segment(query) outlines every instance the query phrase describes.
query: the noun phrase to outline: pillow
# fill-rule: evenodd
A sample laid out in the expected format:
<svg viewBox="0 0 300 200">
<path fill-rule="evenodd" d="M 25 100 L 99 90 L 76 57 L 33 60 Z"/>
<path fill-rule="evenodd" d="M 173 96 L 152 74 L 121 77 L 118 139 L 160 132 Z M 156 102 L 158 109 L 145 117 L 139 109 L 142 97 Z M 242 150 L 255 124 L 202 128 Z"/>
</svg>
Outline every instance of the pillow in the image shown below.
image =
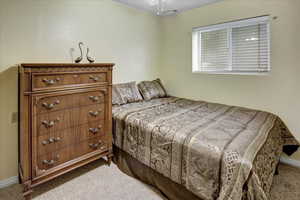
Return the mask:
<svg viewBox="0 0 300 200">
<path fill-rule="evenodd" d="M 136 84 L 136 82 L 128 82 L 130 83 L 117 84 L 113 85 L 112 90 L 112 104 L 115 105 L 123 105 L 123 104 L 135 102 L 142 101 L 143 99 L 140 93 Z"/>
<path fill-rule="evenodd" d="M 138 87 L 142 95 L 145 100 L 150 100 L 155 98 L 159 98 L 166 97 L 167 95 L 166 91 L 161 82 L 160 79 L 155 79 L 157 80 L 149 81 L 144 81 L 138 84 Z"/>
</svg>

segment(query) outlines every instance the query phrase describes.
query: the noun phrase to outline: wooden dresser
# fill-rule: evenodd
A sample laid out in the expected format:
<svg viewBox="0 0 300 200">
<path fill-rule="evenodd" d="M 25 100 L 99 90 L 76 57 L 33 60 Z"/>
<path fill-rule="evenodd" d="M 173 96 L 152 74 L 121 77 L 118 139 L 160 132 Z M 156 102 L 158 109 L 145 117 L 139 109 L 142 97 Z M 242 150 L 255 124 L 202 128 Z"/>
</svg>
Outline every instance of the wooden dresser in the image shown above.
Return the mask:
<svg viewBox="0 0 300 200">
<path fill-rule="evenodd" d="M 19 68 L 19 116 L 20 120 L 19 127 L 19 171 L 20 179 L 24 187 L 24 194 L 25 199 L 30 199 L 33 187 L 50 180 L 69 171 L 100 158 L 105 157 L 110 165 L 112 154 L 112 115 L 111 111 L 112 69 L 114 64 L 21 64 Z"/>
</svg>

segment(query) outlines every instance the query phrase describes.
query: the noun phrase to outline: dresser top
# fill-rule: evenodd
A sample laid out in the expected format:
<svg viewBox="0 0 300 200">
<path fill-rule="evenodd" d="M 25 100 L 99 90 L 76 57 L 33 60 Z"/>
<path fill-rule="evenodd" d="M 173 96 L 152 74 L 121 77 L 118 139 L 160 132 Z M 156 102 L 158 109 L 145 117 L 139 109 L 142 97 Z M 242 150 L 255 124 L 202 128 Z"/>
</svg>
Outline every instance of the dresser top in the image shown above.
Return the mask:
<svg viewBox="0 0 300 200">
<path fill-rule="evenodd" d="M 80 64 L 76 63 L 23 63 L 19 65 L 24 68 L 49 68 L 53 67 L 55 68 L 62 67 L 66 68 L 64 67 L 112 67 L 116 64 L 112 63 L 84 63 Z"/>
</svg>

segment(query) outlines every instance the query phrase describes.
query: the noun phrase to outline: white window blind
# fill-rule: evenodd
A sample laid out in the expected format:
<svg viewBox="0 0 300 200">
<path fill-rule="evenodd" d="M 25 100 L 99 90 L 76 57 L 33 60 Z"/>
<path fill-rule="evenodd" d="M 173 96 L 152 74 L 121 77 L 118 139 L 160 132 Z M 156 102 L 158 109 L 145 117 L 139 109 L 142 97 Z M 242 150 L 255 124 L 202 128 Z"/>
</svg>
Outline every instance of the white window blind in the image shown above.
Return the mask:
<svg viewBox="0 0 300 200">
<path fill-rule="evenodd" d="M 263 17 L 260 17 L 221 24 L 198 28 L 193 29 L 193 72 L 227 73 L 257 73 L 270 71 L 270 42 L 269 19 L 268 15 Z"/>
<path fill-rule="evenodd" d="M 199 36 L 201 39 L 200 44 L 201 51 L 202 49 L 200 56 L 201 56 L 200 61 L 201 59 L 201 66 L 203 70 L 222 70 L 227 68 L 229 64 L 228 59 L 229 54 L 228 49 L 228 41 L 227 43 L 228 34 L 226 29 L 222 29 L 220 30 L 216 30 L 208 32 L 204 32 Z"/>
</svg>

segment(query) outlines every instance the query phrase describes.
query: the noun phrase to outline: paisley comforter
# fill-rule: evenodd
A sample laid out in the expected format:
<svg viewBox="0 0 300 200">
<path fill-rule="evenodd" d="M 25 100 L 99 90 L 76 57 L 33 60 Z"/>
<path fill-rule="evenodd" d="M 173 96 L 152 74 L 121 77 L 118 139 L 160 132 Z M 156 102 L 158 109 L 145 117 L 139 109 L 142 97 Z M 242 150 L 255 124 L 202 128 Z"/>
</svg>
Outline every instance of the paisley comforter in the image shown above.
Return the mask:
<svg viewBox="0 0 300 200">
<path fill-rule="evenodd" d="M 269 193 L 277 163 L 282 152 L 282 146 L 286 144 L 298 144 L 280 119 L 275 115 L 265 112 L 244 108 L 172 97 L 117 106 L 113 106 L 114 130 L 114 145 L 123 150 L 139 161 L 175 182 L 182 185 L 203 200 L 222 200 L 259 199 L 264 200 L 268 199 Z"/>
</svg>

